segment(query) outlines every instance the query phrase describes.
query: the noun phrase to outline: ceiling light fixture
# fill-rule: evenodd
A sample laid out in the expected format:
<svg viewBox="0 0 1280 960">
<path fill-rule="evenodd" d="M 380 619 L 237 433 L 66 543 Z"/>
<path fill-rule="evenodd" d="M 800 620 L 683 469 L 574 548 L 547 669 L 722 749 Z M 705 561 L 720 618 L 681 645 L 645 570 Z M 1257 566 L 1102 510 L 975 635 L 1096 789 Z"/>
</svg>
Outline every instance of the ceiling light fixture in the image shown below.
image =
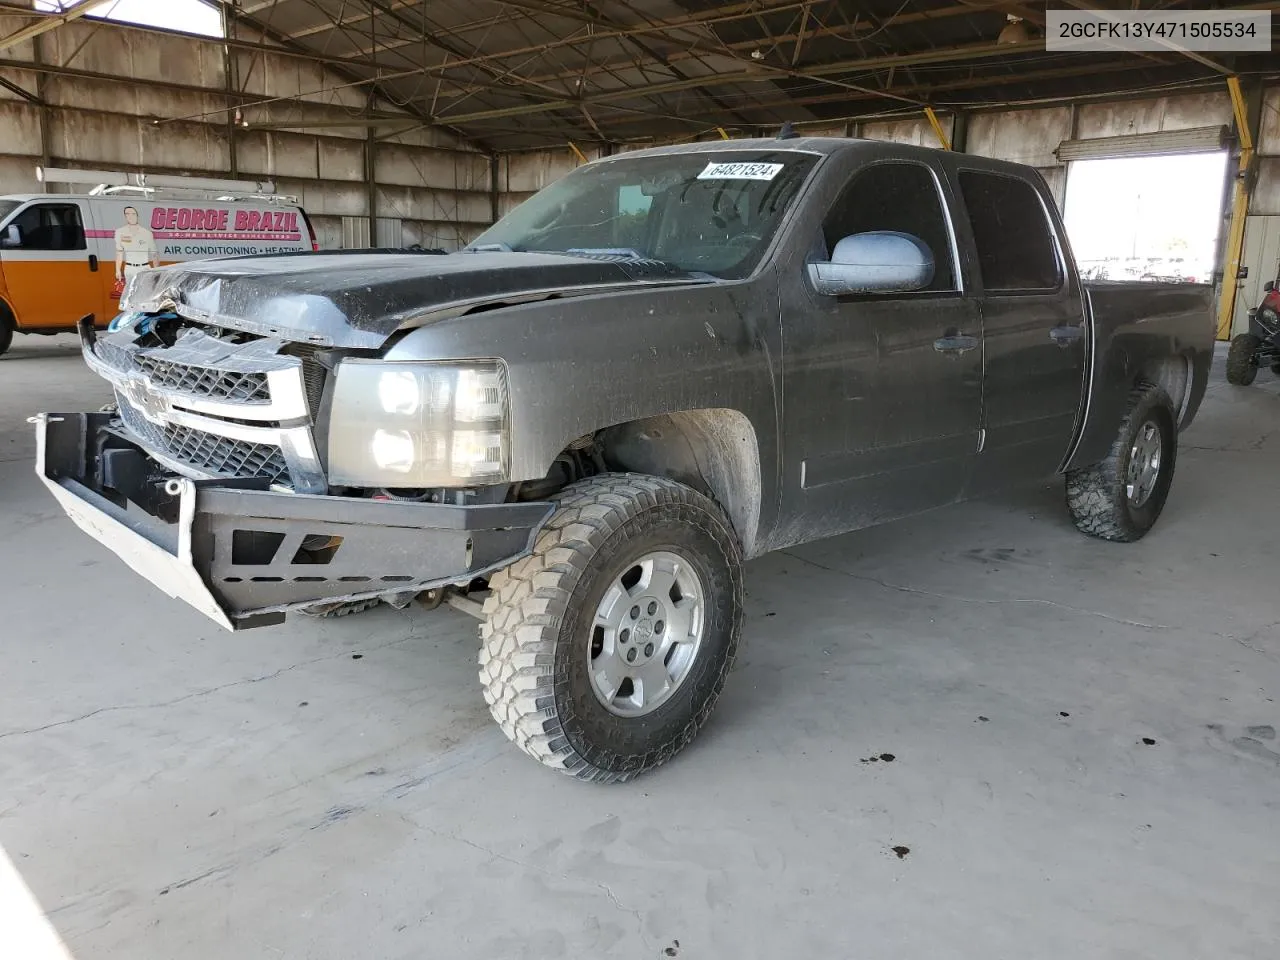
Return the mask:
<svg viewBox="0 0 1280 960">
<path fill-rule="evenodd" d="M 1013 44 L 1026 42 L 1031 39 L 1031 35 L 1022 18 L 1012 14 L 1008 14 L 1006 24 L 998 36 L 997 44 Z"/>
</svg>

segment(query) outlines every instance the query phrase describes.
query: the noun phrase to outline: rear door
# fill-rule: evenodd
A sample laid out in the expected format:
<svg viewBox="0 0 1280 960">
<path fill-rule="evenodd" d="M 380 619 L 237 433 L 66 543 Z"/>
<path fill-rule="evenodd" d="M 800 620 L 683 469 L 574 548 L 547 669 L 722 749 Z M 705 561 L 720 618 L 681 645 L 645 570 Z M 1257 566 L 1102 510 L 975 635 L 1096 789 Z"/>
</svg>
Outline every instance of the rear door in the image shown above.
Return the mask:
<svg viewBox="0 0 1280 960">
<path fill-rule="evenodd" d="M 97 314 L 102 310 L 100 265 L 98 256 L 88 248 L 86 236 L 87 202 L 80 200 L 34 201 L 14 215 L 0 240 L 0 251 L 6 284 L 19 328 L 24 330 L 69 329 L 85 314 Z"/>
<path fill-rule="evenodd" d="M 1069 447 L 1082 402 L 1088 333 L 1079 283 L 1068 263 L 1065 242 L 1044 185 L 1009 172 L 959 168 L 956 177 L 977 259 L 982 289 L 981 309 L 985 364 L 983 395 L 983 441 L 970 490 L 974 495 L 1049 476 L 1058 469 Z"/>
</svg>

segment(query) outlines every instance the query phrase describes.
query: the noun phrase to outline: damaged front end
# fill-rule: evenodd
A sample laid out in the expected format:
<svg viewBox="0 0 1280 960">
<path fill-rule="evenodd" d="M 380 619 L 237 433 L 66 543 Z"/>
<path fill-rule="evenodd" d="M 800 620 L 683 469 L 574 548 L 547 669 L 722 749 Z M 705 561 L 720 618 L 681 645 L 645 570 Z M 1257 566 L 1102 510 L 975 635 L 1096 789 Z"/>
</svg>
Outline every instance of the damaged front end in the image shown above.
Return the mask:
<svg viewBox="0 0 1280 960">
<path fill-rule="evenodd" d="M 289 611 L 377 597 L 402 606 L 420 592 L 469 583 L 524 556 L 554 508 L 550 503 L 477 503 L 460 496 L 453 503 L 374 498 L 366 491 L 330 487 L 317 446 L 327 374 L 320 357 L 287 341 L 253 337 L 220 338 L 218 330 L 181 325 L 158 345 L 127 330 L 98 337 L 87 322 L 79 328 L 86 360 L 116 391 L 116 413 L 45 413 L 37 416 L 37 473 L 75 523 L 168 595 L 182 599 L 230 630 L 276 623 Z"/>
</svg>

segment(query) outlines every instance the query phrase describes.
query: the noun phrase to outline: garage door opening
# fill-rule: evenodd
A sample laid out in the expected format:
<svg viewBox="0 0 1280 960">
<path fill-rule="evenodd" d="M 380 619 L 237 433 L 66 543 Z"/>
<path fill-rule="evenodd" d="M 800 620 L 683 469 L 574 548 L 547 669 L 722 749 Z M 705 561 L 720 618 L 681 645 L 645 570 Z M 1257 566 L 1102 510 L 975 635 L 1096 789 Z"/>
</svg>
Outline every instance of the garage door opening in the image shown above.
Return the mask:
<svg viewBox="0 0 1280 960">
<path fill-rule="evenodd" d="M 1072 160 L 1068 172 L 1065 212 L 1066 230 L 1083 275 L 1087 278 L 1211 283 L 1222 220 L 1222 203 L 1227 151 L 1181 155 Z"/>
</svg>

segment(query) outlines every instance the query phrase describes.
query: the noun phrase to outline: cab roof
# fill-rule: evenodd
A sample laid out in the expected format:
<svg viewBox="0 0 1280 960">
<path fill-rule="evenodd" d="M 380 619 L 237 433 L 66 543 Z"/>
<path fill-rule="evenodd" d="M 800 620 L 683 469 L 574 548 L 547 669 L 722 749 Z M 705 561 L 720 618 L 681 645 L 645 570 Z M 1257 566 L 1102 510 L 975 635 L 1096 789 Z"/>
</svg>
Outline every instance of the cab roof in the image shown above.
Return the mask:
<svg viewBox="0 0 1280 960">
<path fill-rule="evenodd" d="M 596 160 L 591 164 L 602 164 L 627 158 L 686 154 L 752 151 L 788 151 L 827 156 L 848 152 L 863 152 L 878 159 L 897 158 L 946 158 L 950 162 L 967 169 L 996 171 L 1026 176 L 1035 169 L 1026 165 L 970 154 L 880 140 L 845 137 L 810 137 L 797 136 L 785 138 L 759 138 L 705 141 L 656 147 L 616 154 Z"/>
</svg>

